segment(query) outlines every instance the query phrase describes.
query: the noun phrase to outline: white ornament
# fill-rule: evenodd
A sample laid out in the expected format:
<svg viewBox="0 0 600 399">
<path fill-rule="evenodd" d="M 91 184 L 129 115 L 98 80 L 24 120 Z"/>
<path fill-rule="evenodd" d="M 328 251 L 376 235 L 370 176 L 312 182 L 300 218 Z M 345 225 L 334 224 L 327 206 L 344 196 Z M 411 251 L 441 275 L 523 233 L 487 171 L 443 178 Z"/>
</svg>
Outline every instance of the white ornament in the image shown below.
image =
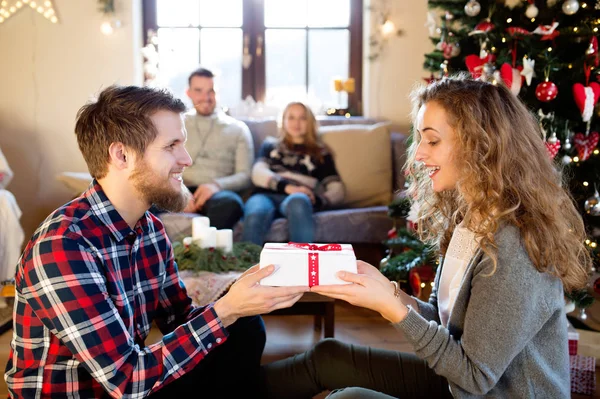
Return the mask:
<svg viewBox="0 0 600 399">
<path fill-rule="evenodd" d="M 481 10 L 481 6 L 479 2 L 475 0 L 469 0 L 467 4 L 464 6 L 464 10 L 467 15 L 471 17 L 477 16 L 480 12 Z"/>
<path fill-rule="evenodd" d="M 428 12 L 427 15 L 427 20 L 424 26 L 427 27 L 427 28 L 429 32 L 429 36 L 432 37 L 435 35 L 437 27 L 435 16 L 433 12 Z"/>
<path fill-rule="evenodd" d="M 563 3 L 562 7 L 562 11 L 567 15 L 574 15 L 579 9 L 579 2 L 576 0 L 567 0 Z"/>
<path fill-rule="evenodd" d="M 520 71 L 520 75 L 524 76 L 526 81 L 527 85 L 530 86 L 532 78 L 535 74 L 534 69 L 535 65 L 535 61 L 536 60 L 525 57 L 523 57 L 523 68 L 521 72 Z"/>
<path fill-rule="evenodd" d="M 522 5 L 522 0 L 505 0 L 505 6 L 511 9 L 511 10 L 515 8 L 516 7 L 521 7 Z"/>
<path fill-rule="evenodd" d="M 525 12 L 526 17 L 532 19 L 532 18 L 536 18 L 539 12 L 539 9 L 534 5 L 536 4 L 530 4 L 527 8 Z"/>
</svg>

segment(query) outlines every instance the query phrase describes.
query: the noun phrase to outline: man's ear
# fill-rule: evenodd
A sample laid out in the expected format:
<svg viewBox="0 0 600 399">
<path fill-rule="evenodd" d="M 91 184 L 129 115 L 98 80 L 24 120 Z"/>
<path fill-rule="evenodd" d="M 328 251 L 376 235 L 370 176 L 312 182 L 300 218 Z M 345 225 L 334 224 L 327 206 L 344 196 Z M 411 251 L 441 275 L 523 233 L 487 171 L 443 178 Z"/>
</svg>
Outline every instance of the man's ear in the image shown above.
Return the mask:
<svg viewBox="0 0 600 399">
<path fill-rule="evenodd" d="M 109 163 L 112 164 L 119 169 L 126 169 L 133 160 L 130 153 L 127 148 L 123 143 L 117 142 L 112 142 L 109 148 Z"/>
<path fill-rule="evenodd" d="M 186 90 L 186 94 L 191 100 L 190 90 L 189 86 Z"/>
</svg>

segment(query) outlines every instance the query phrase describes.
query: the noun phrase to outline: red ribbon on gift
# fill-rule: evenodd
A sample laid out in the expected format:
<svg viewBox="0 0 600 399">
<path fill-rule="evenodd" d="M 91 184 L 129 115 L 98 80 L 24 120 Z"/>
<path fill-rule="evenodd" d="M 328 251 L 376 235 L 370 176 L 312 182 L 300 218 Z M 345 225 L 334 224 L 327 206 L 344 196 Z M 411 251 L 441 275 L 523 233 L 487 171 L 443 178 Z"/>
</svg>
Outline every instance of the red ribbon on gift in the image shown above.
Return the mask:
<svg viewBox="0 0 600 399">
<path fill-rule="evenodd" d="M 288 245 L 296 248 L 309 250 L 312 251 L 341 251 L 343 247 L 339 244 L 325 244 L 320 246 L 315 244 L 289 242 Z"/>
<path fill-rule="evenodd" d="M 311 287 L 319 285 L 319 252 L 308 252 L 308 275 L 309 287 Z M 339 244 L 325 244 L 320 246 L 315 244 L 301 243 L 297 243 L 289 242 L 288 245 L 289 246 L 300 249 L 305 249 L 309 251 L 341 251 L 343 247 Z"/>
</svg>

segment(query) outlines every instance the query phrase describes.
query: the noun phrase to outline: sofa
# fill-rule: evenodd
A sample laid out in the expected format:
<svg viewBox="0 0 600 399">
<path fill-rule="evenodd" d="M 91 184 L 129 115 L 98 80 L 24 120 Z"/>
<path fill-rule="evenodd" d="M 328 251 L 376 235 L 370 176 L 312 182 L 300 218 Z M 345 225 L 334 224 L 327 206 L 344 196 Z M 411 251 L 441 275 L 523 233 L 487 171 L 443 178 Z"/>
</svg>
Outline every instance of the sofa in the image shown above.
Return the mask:
<svg viewBox="0 0 600 399">
<path fill-rule="evenodd" d="M 405 159 L 407 135 L 392 131 L 392 125 L 378 120 L 359 117 L 319 117 L 319 133 L 323 140 L 332 149 L 338 171 L 346 187 L 346 200 L 342 208 L 315 213 L 315 242 L 323 242 L 352 243 L 355 247 L 362 245 L 380 246 L 381 242 L 387 238 L 387 232 L 392 226 L 392 222 L 387 216 L 387 205 L 393 197 L 404 185 L 404 177 L 402 170 Z M 191 234 L 191 219 L 196 214 L 174 213 L 159 215 L 166 227 L 168 235 L 175 241 Z M 276 120 L 271 119 L 263 120 L 244 120 L 251 132 L 256 154 L 265 138 L 269 136 L 277 136 L 278 129 Z M 266 238 L 268 242 L 288 242 L 287 221 L 284 217 L 274 221 Z M 244 224 L 239 222 L 234 228 L 234 241 L 240 241 Z"/>
</svg>

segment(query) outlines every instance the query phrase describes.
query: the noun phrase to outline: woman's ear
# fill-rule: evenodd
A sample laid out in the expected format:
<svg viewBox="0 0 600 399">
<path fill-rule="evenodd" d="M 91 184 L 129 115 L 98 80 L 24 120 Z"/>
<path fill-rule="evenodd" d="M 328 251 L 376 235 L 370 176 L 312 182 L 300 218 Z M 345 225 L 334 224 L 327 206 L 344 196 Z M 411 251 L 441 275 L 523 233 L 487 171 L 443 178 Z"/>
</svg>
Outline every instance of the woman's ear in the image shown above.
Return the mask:
<svg viewBox="0 0 600 399">
<path fill-rule="evenodd" d="M 126 169 L 128 165 L 132 160 L 128 155 L 129 155 L 128 151 L 126 147 L 123 143 L 117 142 L 112 142 L 109 148 L 109 164 L 112 164 L 119 169 Z"/>
</svg>

